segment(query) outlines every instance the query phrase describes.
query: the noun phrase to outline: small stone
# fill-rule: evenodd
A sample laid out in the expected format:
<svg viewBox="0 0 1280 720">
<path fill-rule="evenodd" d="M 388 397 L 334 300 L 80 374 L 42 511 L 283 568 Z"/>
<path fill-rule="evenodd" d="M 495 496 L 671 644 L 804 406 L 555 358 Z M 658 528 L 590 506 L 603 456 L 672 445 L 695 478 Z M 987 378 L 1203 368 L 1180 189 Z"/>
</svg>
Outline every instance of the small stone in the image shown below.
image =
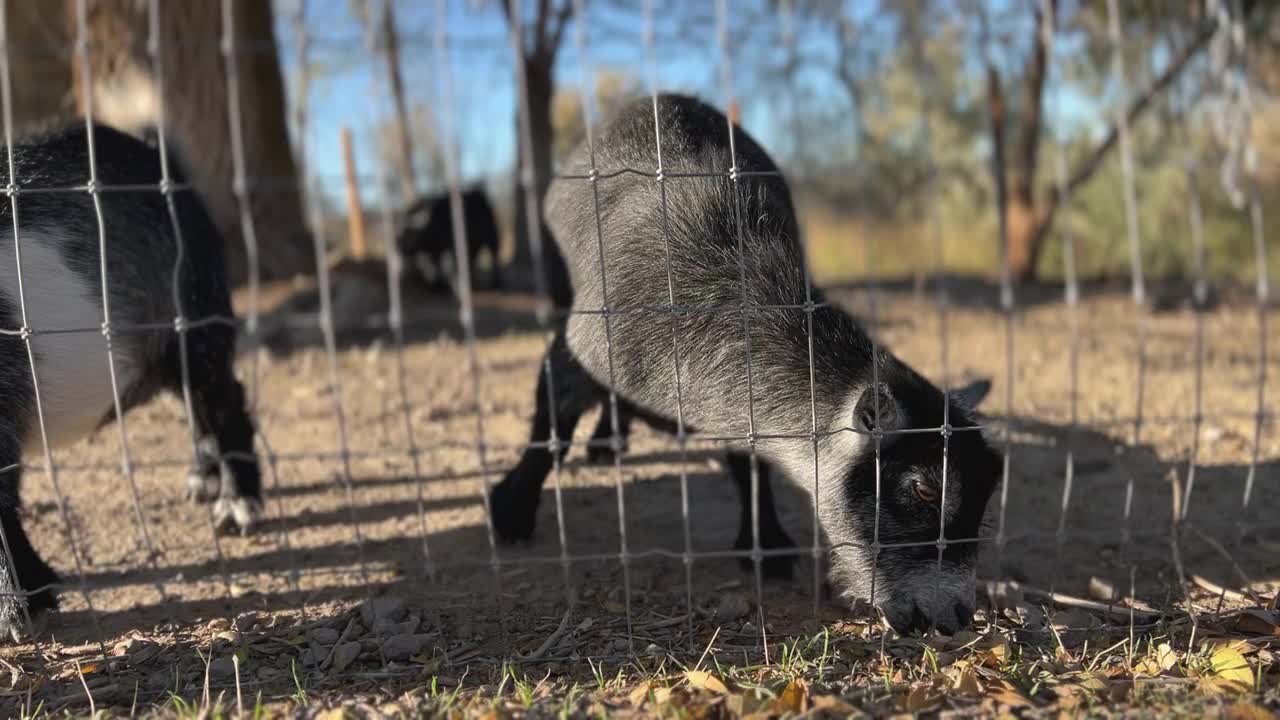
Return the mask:
<svg viewBox="0 0 1280 720">
<path fill-rule="evenodd" d="M 714 619 L 718 622 L 730 622 L 745 616 L 750 610 L 750 605 L 746 597 L 740 593 L 728 592 L 721 596 L 719 604 L 714 614 Z"/>
<path fill-rule="evenodd" d="M 146 674 L 145 686 L 151 690 L 163 690 L 167 688 L 171 688 L 171 684 L 173 680 L 172 674 L 161 672 Z"/>
<path fill-rule="evenodd" d="M 359 642 L 345 642 L 335 647 L 331 659 L 331 667 L 333 672 L 342 672 L 354 662 L 364 650 Z"/>
<path fill-rule="evenodd" d="M 650 643 L 645 649 L 645 654 L 652 657 L 662 656 L 665 652 L 664 649 L 655 643 Z"/>
<path fill-rule="evenodd" d="M 209 672 L 211 677 L 220 678 L 229 678 L 235 675 L 236 669 L 234 658 L 230 656 L 225 656 L 212 661 L 209 666 Z"/>
<path fill-rule="evenodd" d="M 308 639 L 317 644 L 328 647 L 333 645 L 338 641 L 340 634 L 338 630 L 328 627 L 319 627 L 311 630 L 308 634 Z"/>
<path fill-rule="evenodd" d="M 406 634 L 392 635 L 384 641 L 381 647 L 381 652 L 386 659 L 396 661 L 407 660 L 419 652 L 425 643 L 425 636 Z"/>
<path fill-rule="evenodd" d="M 310 667 L 317 664 L 317 658 L 315 653 L 310 648 L 301 652 L 298 659 L 300 664 L 306 667 Z"/>
<path fill-rule="evenodd" d="M 402 598 L 391 596 L 371 598 L 360 606 L 361 618 L 365 627 L 373 627 L 378 620 L 394 622 L 403 619 L 407 613 L 406 601 Z"/>
<path fill-rule="evenodd" d="M 130 664 L 137 665 L 142 664 L 156 657 L 161 652 L 161 647 L 154 643 L 134 638 L 116 646 L 113 651 L 117 655 L 127 656 Z"/>
<path fill-rule="evenodd" d="M 739 631 L 745 635 L 754 635 L 758 634 L 758 628 L 754 624 L 750 622 L 745 622 Z"/>
<path fill-rule="evenodd" d="M 621 653 L 629 652 L 630 645 L 629 641 L 625 638 L 617 638 L 611 642 L 611 648 L 612 652 Z"/>
<path fill-rule="evenodd" d="M 418 618 L 412 617 L 402 622 L 393 622 L 381 619 L 375 622 L 372 628 L 371 633 L 376 636 L 385 637 L 396 635 L 409 635 L 414 633 L 418 628 L 420 622 Z"/>
<path fill-rule="evenodd" d="M 256 613 L 250 612 L 240 614 L 236 617 L 232 625 L 233 628 L 241 632 L 246 632 L 251 630 L 256 626 L 258 619 Z"/>
</svg>

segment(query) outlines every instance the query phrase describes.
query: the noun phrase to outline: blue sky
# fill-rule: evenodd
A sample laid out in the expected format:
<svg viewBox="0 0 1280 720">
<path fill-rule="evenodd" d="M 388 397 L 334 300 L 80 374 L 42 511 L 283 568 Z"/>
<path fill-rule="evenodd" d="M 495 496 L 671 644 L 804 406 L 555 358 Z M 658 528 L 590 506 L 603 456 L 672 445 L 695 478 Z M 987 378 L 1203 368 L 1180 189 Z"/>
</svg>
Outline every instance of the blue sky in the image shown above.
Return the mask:
<svg viewBox="0 0 1280 720">
<path fill-rule="evenodd" d="M 463 180 L 495 179 L 509 171 L 514 153 L 514 68 L 505 19 L 496 0 L 411 0 L 396 2 L 407 102 L 430 107 L 438 118 L 450 112 L 456 126 Z M 343 170 L 337 141 L 342 127 L 352 128 L 360 175 L 377 178 L 374 128 L 390 114 L 379 60 L 365 48 L 362 27 L 351 12 L 348 0 L 307 0 L 305 24 L 310 46 L 311 86 L 305 147 L 309 170 L 331 198 L 340 197 Z M 714 2 L 707 1 L 705 23 L 682 29 L 674 15 L 655 12 L 656 41 L 651 63 L 643 43 L 642 1 L 588 0 L 587 51 L 589 67 L 614 69 L 634 77 L 646 91 L 653 70 L 659 89 L 693 91 L 720 105 L 726 100 L 720 50 L 713 21 Z M 745 125 L 779 156 L 796 144 L 788 125 L 788 114 L 796 102 L 845 103 L 843 93 L 834 86 L 829 72 L 815 69 L 801 73 L 788 98 L 762 97 L 752 75 L 782 57 L 776 31 L 787 20 L 779 15 L 770 29 L 746 20 L 738 7 L 760 8 L 759 0 L 726 0 L 731 14 L 730 64 L 734 95 L 739 99 Z M 277 33 L 286 81 L 293 97 L 298 68 L 294 2 L 277 0 Z M 556 80 L 562 88 L 583 83 L 576 22 L 570 26 L 557 61 Z M 1061 127 L 1079 128 L 1097 108 L 1095 103 L 1077 94 L 1059 94 L 1048 99 Z M 447 59 L 454 95 L 451 108 L 440 95 L 436 40 L 438 8 L 443 7 L 449 50 Z M 797 44 L 811 55 L 830 53 L 831 38 L 798 22 L 794 25 Z M 853 0 L 846 8 L 862 23 L 867 23 L 869 3 Z M 366 202 L 378 202 L 377 180 L 361 183 Z M 995 17 L 1012 0 L 991 0 Z M 1025 24 L 1028 15 L 1002 13 Z"/>
</svg>

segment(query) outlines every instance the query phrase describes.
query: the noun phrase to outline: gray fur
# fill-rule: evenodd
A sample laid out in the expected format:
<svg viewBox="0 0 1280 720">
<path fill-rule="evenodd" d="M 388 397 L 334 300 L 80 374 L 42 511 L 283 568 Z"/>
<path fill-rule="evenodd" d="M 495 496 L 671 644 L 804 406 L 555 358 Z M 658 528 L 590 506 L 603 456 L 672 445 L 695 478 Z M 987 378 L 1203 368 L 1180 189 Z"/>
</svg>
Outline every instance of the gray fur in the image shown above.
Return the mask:
<svg viewBox="0 0 1280 720">
<path fill-rule="evenodd" d="M 948 473 L 942 478 L 942 433 L 891 435 L 896 430 L 941 426 L 947 413 L 954 428 L 974 427 L 969 407 L 952 400 L 870 338 L 854 319 L 805 286 L 800 232 L 788 187 L 778 171 L 762 147 L 737 128 L 731 158 L 726 116 L 693 98 L 665 94 L 658 105 L 662 166 L 656 152 L 653 103 L 649 99 L 629 104 L 596 136 L 594 161 L 602 177 L 594 182 L 560 178 L 552 184 L 545 204 L 547 221 L 567 263 L 575 295 L 565 333 L 570 354 L 598 386 L 611 387 L 637 412 L 671 422 L 682 416 L 686 429 L 711 436 L 788 435 L 796 439 L 755 438 L 758 457 L 815 498 L 823 531 L 835 549 L 830 576 L 839 597 L 872 599 L 899 630 L 934 627 L 950 632 L 967 624 L 973 608 L 974 543 L 947 544 L 939 574 L 936 546 L 885 547 L 903 543 L 932 543 L 945 525 L 947 540 L 976 537 L 1000 464 L 978 431 L 957 431 L 950 435 Z M 495 524 L 505 525 L 507 508 L 516 484 L 525 485 L 530 463 L 523 462 L 496 492 Z M 914 488 L 918 481 L 946 487 L 946 501 L 939 509 L 920 500 Z M 574 175 L 591 173 L 589 149 L 581 145 L 561 173 Z M 879 442 L 881 472 L 877 473 L 873 433 L 886 433 Z M 814 302 L 811 334 L 803 305 L 810 296 Z M 818 432 L 817 479 L 810 432 Z M 662 180 L 627 172 L 623 168 L 664 175 Z M 678 177 L 683 173 L 716 174 L 712 177 Z M 557 391 L 570 393 L 557 377 Z M 879 380 L 879 393 L 866 392 Z"/>
</svg>

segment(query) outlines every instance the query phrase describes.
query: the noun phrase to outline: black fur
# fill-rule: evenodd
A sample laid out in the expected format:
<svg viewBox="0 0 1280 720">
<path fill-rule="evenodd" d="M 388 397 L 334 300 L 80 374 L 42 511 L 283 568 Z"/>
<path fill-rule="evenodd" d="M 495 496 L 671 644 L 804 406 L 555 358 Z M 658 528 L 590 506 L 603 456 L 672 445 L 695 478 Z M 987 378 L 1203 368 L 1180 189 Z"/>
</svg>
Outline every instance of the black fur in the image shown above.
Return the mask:
<svg viewBox="0 0 1280 720">
<path fill-rule="evenodd" d="M 93 132 L 103 225 L 106 230 L 108 280 L 114 352 L 139 368 L 138 382 L 120 389 L 126 410 L 162 390 L 182 392 L 180 336 L 171 329 L 151 332 L 126 329 L 151 322 L 171 326 L 176 315 L 173 287 L 178 247 L 167 202 L 158 189 L 161 173 L 159 155 L 147 142 L 98 124 Z M 189 190 L 171 194 L 186 250 L 178 279 L 178 292 L 189 327 L 185 337 L 197 433 L 216 454 L 199 457 L 193 472 L 217 485 L 218 523 L 226 530 L 243 519 L 230 509 L 237 502 L 261 503 L 260 473 L 253 446 L 254 428 L 246 410 L 242 388 L 232 372 L 236 329 L 225 322 L 201 323 L 201 319 L 233 317 L 220 237 L 201 201 Z M 98 221 L 88 192 L 37 192 L 33 190 L 84 186 L 90 176 L 87 132 L 82 122 L 22 138 L 12 149 L 18 194 L 19 237 L 25 249 L 32 243 L 57 243 L 57 252 L 97 300 L 101 295 Z M 7 399 L 6 411 L 0 414 L 0 467 L 20 463 L 23 439 L 36 430 L 35 398 L 26 346 L 18 336 L 0 336 L 0 393 Z M 30 545 L 18 517 L 20 471 L 9 472 L 0 485 L 0 514 L 20 589 L 29 593 L 27 608 L 33 617 L 57 606 L 55 592 L 46 586 L 58 579 Z M 18 637 L 26 626 L 19 598 L 0 598 L 0 636 Z M 17 287 L 0 287 L 0 326 L 17 330 L 21 325 Z M 8 200 L 0 202 L 0 252 L 13 253 L 13 209 Z M 9 568 L 3 568 L 0 590 L 11 593 Z M 170 174 L 179 185 L 184 178 L 175 156 Z M 108 188 L 128 185 L 157 188 L 123 191 Z M 102 409 L 104 419 L 115 417 L 109 406 Z"/>
<path fill-rule="evenodd" d="M 433 290 L 444 290 L 448 282 L 456 285 L 456 277 L 444 277 L 447 257 L 453 265 L 453 273 L 459 270 L 453 258 L 455 245 L 453 223 L 449 193 L 419 198 L 406 212 L 404 223 L 397 241 L 397 247 L 408 265 L 417 266 L 419 259 L 429 260 L 436 274 L 434 278 L 422 277 Z M 495 213 L 486 193 L 479 187 L 471 187 L 460 192 L 469 261 L 473 269 L 481 252 L 487 250 L 491 258 L 490 289 L 498 289 L 503 285 L 499 266 L 498 249 L 500 235 Z"/>
</svg>

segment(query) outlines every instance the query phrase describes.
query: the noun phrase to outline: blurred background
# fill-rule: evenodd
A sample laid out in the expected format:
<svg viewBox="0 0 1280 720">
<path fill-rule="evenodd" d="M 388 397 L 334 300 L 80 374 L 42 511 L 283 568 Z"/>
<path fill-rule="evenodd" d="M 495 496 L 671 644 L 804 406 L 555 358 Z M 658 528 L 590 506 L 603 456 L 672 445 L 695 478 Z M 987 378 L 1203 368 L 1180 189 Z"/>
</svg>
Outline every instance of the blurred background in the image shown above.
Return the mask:
<svg viewBox="0 0 1280 720">
<path fill-rule="evenodd" d="M 1255 187 L 1267 218 L 1280 183 L 1280 127 L 1272 94 L 1280 78 L 1280 16 L 1268 2 L 1228 2 L 1234 32 L 1213 33 L 1218 5 L 1207 0 L 1120 1 L 1122 84 L 1103 0 L 856 0 L 732 0 L 721 24 L 713 2 L 590 0 L 459 0 L 317 0 L 148 2 L 135 0 L 69 0 L 57 3 L 10 2 L 5 5 L 15 125 L 22 127 L 83 106 L 84 65 L 74 52 L 79 22 L 85 23 L 95 117 L 128 129 L 153 124 L 163 96 L 170 139 L 190 158 L 194 177 L 221 223 L 237 273 L 244 278 L 244 245 L 234 193 L 228 79 L 237 86 L 240 129 L 264 280 L 315 272 L 309 227 L 318 223 L 324 244 L 340 255 L 350 249 L 349 218 L 358 206 L 366 224 L 422 194 L 447 190 L 446 153 L 454 152 L 459 183 L 483 183 L 493 199 L 503 228 L 503 260 L 517 270 L 531 264 L 516 174 L 518 77 L 527 77 L 535 192 L 541 193 L 557 162 L 582 135 L 584 98 L 594 119 L 625 99 L 658 89 L 693 93 L 733 112 L 782 164 L 800 203 L 815 278 L 825 283 L 946 271 L 997 277 L 1001 266 L 1000 205 L 1008 222 L 1007 254 L 1013 281 L 1056 280 L 1064 275 L 1063 232 L 1076 242 L 1076 267 L 1083 279 L 1128 276 L 1130 259 L 1114 119 L 1124 111 L 1130 118 L 1143 264 L 1150 277 L 1190 277 L 1197 263 L 1189 233 L 1188 184 L 1201 191 L 1208 276 L 1221 280 L 1253 279 L 1258 268 L 1244 197 Z M 352 171 L 344 165 L 343 132 L 350 132 Z M 369 232 L 368 253 L 381 253 L 381 233 Z M 997 149 L 1006 190 L 1001 200 L 995 173 Z M 1042 32 L 1045 12 L 1053 14 L 1053 37 Z M 520 54 L 513 47 L 512 24 L 522 31 Z M 221 49 L 226 40 L 233 51 L 234 74 Z M 1280 252 L 1271 252 L 1271 274 L 1280 264 Z"/>
</svg>

